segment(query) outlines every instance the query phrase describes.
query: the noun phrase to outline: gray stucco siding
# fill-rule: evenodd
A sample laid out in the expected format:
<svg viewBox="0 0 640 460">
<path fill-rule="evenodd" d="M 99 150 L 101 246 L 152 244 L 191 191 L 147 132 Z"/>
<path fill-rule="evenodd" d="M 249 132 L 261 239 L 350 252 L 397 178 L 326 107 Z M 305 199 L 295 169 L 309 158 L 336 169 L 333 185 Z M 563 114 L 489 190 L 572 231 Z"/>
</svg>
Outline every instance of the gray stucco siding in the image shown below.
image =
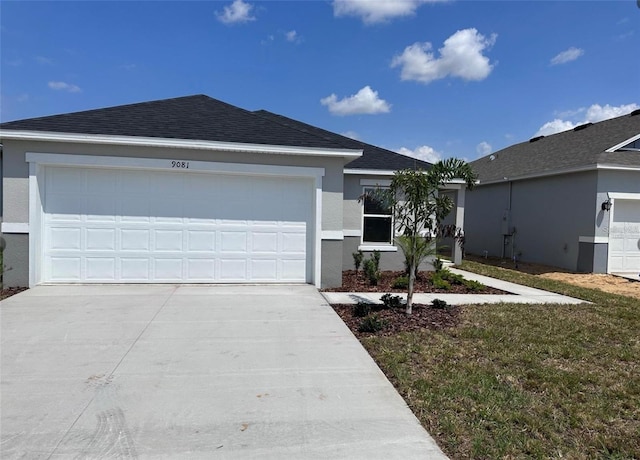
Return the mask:
<svg viewBox="0 0 640 460">
<path fill-rule="evenodd" d="M 509 184 L 505 182 L 500 184 L 493 184 L 482 186 L 478 186 L 472 190 L 467 191 L 465 199 L 465 250 L 469 253 L 482 255 L 486 250 L 489 256 L 498 257 L 502 255 L 503 244 L 502 231 L 502 221 L 505 210 L 509 208 Z"/>
<path fill-rule="evenodd" d="M 511 225 L 515 230 L 513 237 L 507 239 L 508 245 L 505 250 L 507 258 L 512 253 L 521 260 L 555 266 L 573 270 L 577 270 L 580 247 L 579 236 L 593 235 L 596 216 L 596 187 L 597 175 L 594 171 L 511 182 Z M 509 206 L 509 182 L 503 184 L 481 185 L 468 194 L 465 223 L 467 239 L 467 249 L 470 253 L 482 254 L 485 249 L 493 256 L 500 256 L 502 251 L 502 220 L 504 212 Z"/>
<path fill-rule="evenodd" d="M 6 247 L 3 253 L 3 287 L 21 287 L 28 286 L 29 276 L 29 267 L 28 263 L 29 257 L 29 234 L 6 234 L 0 234 L 1 243 Z"/>
</svg>

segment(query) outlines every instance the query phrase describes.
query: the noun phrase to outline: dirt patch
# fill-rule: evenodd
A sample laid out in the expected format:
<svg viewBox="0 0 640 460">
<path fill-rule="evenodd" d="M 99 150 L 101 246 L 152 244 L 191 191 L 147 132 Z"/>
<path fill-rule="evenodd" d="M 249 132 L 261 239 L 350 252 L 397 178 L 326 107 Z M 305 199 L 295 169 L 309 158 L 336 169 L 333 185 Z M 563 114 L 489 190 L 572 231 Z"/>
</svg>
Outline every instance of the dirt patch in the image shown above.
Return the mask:
<svg viewBox="0 0 640 460">
<path fill-rule="evenodd" d="M 15 288 L 5 288 L 1 290 L 0 291 L 0 300 L 2 300 L 23 291 L 27 289 L 26 287 L 17 287 Z"/>
<path fill-rule="evenodd" d="M 622 295 L 629 296 L 640 299 L 640 276 L 639 281 L 635 281 L 613 275 L 605 274 L 588 274 L 576 273 L 556 267 L 524 262 L 519 262 L 516 264 L 512 261 L 507 259 L 491 258 L 486 259 L 481 257 L 466 254 L 465 258 L 471 260 L 481 263 L 509 269 L 571 284 L 586 288 L 599 289 L 605 292 Z"/>
<path fill-rule="evenodd" d="M 353 316 L 354 305 L 342 304 L 333 304 L 333 308 L 354 334 L 359 338 L 373 336 L 388 336 L 420 329 L 426 329 L 437 330 L 454 327 L 459 324 L 461 307 L 454 306 L 438 309 L 429 305 L 419 304 L 412 304 L 413 311 L 411 315 L 406 315 L 404 307 L 398 308 L 381 308 L 372 312 L 384 323 L 383 329 L 375 333 L 363 333 L 358 330 L 364 318 Z"/>
<path fill-rule="evenodd" d="M 342 273 L 342 287 L 324 289 L 328 292 L 370 292 L 393 293 L 407 293 L 407 288 L 394 288 L 393 285 L 398 278 L 404 276 L 404 271 L 383 271 L 376 286 L 371 286 L 362 271 L 347 270 Z M 475 290 L 471 289 L 466 286 L 452 283 L 449 289 L 437 289 L 433 286 L 432 279 L 434 272 L 420 272 L 414 285 L 414 293 L 421 293 L 463 294 L 507 294 L 506 292 L 493 288 L 485 286 L 484 288 Z"/>
</svg>

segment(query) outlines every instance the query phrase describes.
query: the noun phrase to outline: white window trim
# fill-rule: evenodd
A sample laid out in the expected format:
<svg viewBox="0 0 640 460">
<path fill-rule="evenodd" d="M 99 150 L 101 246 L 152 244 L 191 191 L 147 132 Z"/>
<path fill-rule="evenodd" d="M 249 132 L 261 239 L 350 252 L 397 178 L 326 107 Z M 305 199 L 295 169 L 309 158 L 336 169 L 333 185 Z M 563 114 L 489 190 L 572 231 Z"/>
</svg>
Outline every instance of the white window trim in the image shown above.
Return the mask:
<svg viewBox="0 0 640 460">
<path fill-rule="evenodd" d="M 321 288 L 322 206 L 322 179 L 325 173 L 325 168 L 229 163 L 207 162 L 189 160 L 189 169 L 173 168 L 170 162 L 179 160 L 166 159 L 60 154 L 51 154 L 27 152 L 24 156 L 29 165 L 29 285 L 32 287 L 42 282 L 42 263 L 43 209 L 40 192 L 44 185 L 45 166 L 51 165 L 81 167 L 101 167 L 115 169 L 176 170 L 183 173 L 235 174 L 251 176 L 259 175 L 287 177 L 300 177 L 312 179 L 315 192 L 314 197 L 315 204 L 312 215 L 314 221 L 313 240 L 314 253 L 312 257 L 311 281 L 317 288 Z"/>
<path fill-rule="evenodd" d="M 6 222 L 2 222 L 1 229 L 2 233 L 15 234 L 29 234 L 29 223 L 20 223 Z"/>
<path fill-rule="evenodd" d="M 364 209 L 365 203 L 363 198 L 361 205 L 361 240 L 359 248 L 361 250 L 374 251 L 372 250 L 385 251 L 397 251 L 397 247 L 393 245 L 395 230 L 395 221 L 393 213 L 392 211 L 390 215 L 384 214 L 369 214 L 365 215 Z M 391 217 L 391 240 L 389 243 L 379 242 L 370 242 L 364 240 L 364 225 L 365 217 L 382 217 L 384 218 Z M 362 195 L 366 194 L 366 189 L 375 188 L 388 188 L 376 183 L 372 185 L 364 185 L 362 188 Z"/>
</svg>

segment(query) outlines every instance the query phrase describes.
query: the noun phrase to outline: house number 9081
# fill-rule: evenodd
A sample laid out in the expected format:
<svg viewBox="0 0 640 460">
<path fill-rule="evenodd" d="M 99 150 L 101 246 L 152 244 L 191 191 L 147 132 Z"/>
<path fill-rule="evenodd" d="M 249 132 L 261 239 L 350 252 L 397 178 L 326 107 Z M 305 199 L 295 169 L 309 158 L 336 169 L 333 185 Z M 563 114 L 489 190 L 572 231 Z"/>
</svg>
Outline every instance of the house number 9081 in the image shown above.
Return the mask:
<svg viewBox="0 0 640 460">
<path fill-rule="evenodd" d="M 173 160 L 175 161 L 171 161 L 171 164 L 172 168 L 176 168 L 187 169 L 189 168 L 189 162 L 187 161 L 177 161 Z"/>
</svg>

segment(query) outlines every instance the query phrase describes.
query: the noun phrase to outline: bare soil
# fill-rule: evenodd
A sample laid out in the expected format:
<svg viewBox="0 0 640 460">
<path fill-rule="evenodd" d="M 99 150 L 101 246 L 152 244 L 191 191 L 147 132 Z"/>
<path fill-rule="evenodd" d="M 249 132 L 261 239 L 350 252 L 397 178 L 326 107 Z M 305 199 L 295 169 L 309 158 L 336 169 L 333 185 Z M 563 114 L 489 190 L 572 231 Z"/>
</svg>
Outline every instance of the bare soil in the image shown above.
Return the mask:
<svg viewBox="0 0 640 460">
<path fill-rule="evenodd" d="M 28 288 L 22 287 L 19 287 L 15 288 L 5 288 L 0 290 L 0 300 L 3 300 L 11 296 L 23 291 L 27 289 Z"/>
<path fill-rule="evenodd" d="M 466 254 L 465 258 L 471 260 L 481 263 L 500 267 L 535 275 L 545 278 L 564 282 L 586 288 L 599 289 L 606 292 L 616 294 L 634 297 L 640 299 L 640 276 L 636 282 L 625 278 L 613 275 L 605 274 L 591 274 L 576 273 L 556 267 L 524 262 L 515 263 L 509 259 L 491 258 L 485 258 Z"/>
<path fill-rule="evenodd" d="M 332 292 L 370 292 L 393 293 L 406 293 L 406 288 L 394 288 L 393 284 L 396 279 L 404 275 L 404 271 L 382 271 L 377 285 L 371 285 L 366 278 L 362 270 L 357 272 L 354 270 L 345 270 L 342 275 L 342 287 L 324 289 L 325 291 Z M 433 285 L 431 280 L 434 272 L 424 272 L 419 272 L 414 287 L 414 293 L 421 293 L 466 294 L 472 293 L 475 294 L 506 294 L 504 291 L 486 286 L 480 290 L 472 290 L 463 285 L 458 285 L 452 284 L 450 289 L 436 289 Z"/>
<path fill-rule="evenodd" d="M 383 308 L 379 306 L 373 313 L 384 322 L 384 329 L 375 333 L 362 332 L 358 330 L 363 318 L 354 316 L 353 311 L 354 305 L 342 304 L 333 304 L 333 308 L 351 330 L 358 338 L 374 336 L 390 336 L 403 332 L 407 332 L 422 329 L 439 330 L 453 327 L 459 324 L 461 308 L 456 306 L 448 306 L 447 308 L 439 309 L 423 304 L 413 304 L 413 310 L 411 315 L 406 315 L 404 306 L 397 308 Z"/>
</svg>

